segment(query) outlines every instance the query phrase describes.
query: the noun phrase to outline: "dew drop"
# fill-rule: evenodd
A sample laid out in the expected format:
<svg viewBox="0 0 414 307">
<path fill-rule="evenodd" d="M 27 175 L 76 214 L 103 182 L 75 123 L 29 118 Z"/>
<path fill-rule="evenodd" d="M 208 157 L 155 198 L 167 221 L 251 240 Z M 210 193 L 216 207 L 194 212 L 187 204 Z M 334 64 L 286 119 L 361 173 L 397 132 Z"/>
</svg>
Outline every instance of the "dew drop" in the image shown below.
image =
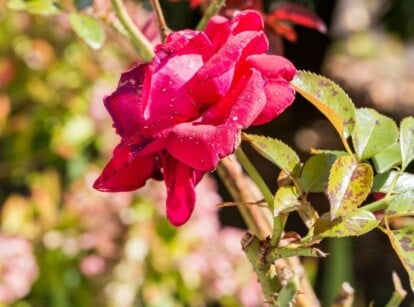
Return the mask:
<svg viewBox="0 0 414 307">
<path fill-rule="evenodd" d="M 237 116 L 233 116 L 232 119 L 233 121 L 237 121 L 238 119 L 238 117 Z"/>
<path fill-rule="evenodd" d="M 161 92 L 162 91 L 164 94 L 167 90 L 167 88 L 162 88 Z"/>
</svg>

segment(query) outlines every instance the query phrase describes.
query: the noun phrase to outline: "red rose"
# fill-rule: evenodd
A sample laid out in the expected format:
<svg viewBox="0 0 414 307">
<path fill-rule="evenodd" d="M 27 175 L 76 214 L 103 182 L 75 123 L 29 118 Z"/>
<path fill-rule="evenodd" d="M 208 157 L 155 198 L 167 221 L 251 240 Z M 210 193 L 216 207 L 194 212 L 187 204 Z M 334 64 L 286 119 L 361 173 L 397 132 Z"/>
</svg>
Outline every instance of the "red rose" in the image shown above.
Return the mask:
<svg viewBox="0 0 414 307">
<path fill-rule="evenodd" d="M 263 31 L 263 20 L 256 11 L 242 11 L 231 20 L 218 16 L 212 18 L 204 32 L 187 30 L 171 33 L 165 43 L 154 48 L 156 55 L 150 63 L 138 65 L 123 74 L 115 92 L 105 99 L 104 103 L 112 117 L 117 132 L 122 138 L 121 143 L 114 149 L 113 157 L 94 184 L 95 189 L 112 192 L 134 190 L 143 186 L 148 178 L 163 179 L 167 187 L 167 215 L 172 224 L 181 225 L 187 221 L 193 210 L 195 199 L 194 188 L 205 172 L 214 170 L 220 159 L 232 153 L 239 143 L 241 129 L 271 121 L 293 102 L 294 91 L 287 81 L 292 79 L 296 71 L 294 66 L 283 57 L 265 54 L 268 48 L 268 42 Z"/>
</svg>

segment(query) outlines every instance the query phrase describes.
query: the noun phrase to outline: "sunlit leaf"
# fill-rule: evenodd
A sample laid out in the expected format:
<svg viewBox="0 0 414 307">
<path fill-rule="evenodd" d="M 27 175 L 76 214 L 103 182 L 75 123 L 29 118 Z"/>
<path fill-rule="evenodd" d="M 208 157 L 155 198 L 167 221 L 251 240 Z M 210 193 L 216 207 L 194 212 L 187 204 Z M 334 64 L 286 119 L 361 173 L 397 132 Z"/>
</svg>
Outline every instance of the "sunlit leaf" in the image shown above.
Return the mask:
<svg viewBox="0 0 414 307">
<path fill-rule="evenodd" d="M 344 156 L 339 158 L 334 162 L 329 176 L 327 192 L 330 203 L 330 213 L 332 219 L 345 215 L 357 208 L 366 198 L 370 192 L 373 180 L 373 171 L 370 165 L 365 163 L 358 163 L 352 156 Z"/>
<path fill-rule="evenodd" d="M 338 156 L 331 154 L 327 153 L 323 153 L 312 156 L 306 161 L 303 167 L 300 179 L 302 187 L 305 192 L 322 192 L 326 189 L 328 181 L 330 170 L 334 162 Z"/>
<path fill-rule="evenodd" d="M 404 118 L 401 122 L 400 129 L 400 136 L 401 152 L 403 164 L 402 162 L 402 168 L 405 169 L 414 159 L 414 116 Z"/>
<path fill-rule="evenodd" d="M 89 16 L 76 13 L 70 13 L 70 22 L 73 29 L 79 37 L 83 39 L 91 48 L 96 49 L 101 48 L 105 40 L 105 31 L 97 20 Z"/>
<path fill-rule="evenodd" d="M 399 215 L 414 214 L 414 191 L 409 191 L 411 192 L 407 192 L 396 195 L 395 197 L 391 199 L 385 212 L 386 215 Z"/>
<path fill-rule="evenodd" d="M 58 7 L 56 5 L 56 1 L 52 0 L 9 0 L 8 4 L 8 8 L 14 10 L 21 10 L 26 11 L 33 14 L 46 15 L 50 15 L 58 13 L 60 11 Z"/>
<path fill-rule="evenodd" d="M 390 240 L 392 246 L 398 256 L 409 276 L 411 288 L 414 292 L 414 226 L 407 226 L 399 229 L 391 230 L 387 227 L 386 232 Z"/>
<path fill-rule="evenodd" d="M 373 162 L 375 169 L 378 173 L 382 173 L 387 171 L 398 165 L 400 165 L 402 160 L 401 155 L 400 144 L 397 142 L 392 145 L 388 147 L 381 151 L 373 157 Z"/>
<path fill-rule="evenodd" d="M 381 114 L 374 109 L 362 108 L 356 110 L 355 119 L 355 128 L 352 134 L 352 138 L 355 150 L 360 160 L 371 158 L 385 148 L 390 146 L 396 142 L 398 138 L 398 127 L 392 119 Z"/>
<path fill-rule="evenodd" d="M 282 141 L 268 137 L 250 134 L 243 134 L 243 138 L 249 142 L 255 149 L 259 153 L 264 157 L 270 161 L 288 174 L 293 177 L 298 177 L 300 170 L 300 161 L 298 156 L 294 150 L 284 143 Z"/>
<path fill-rule="evenodd" d="M 375 192 L 387 193 L 392 187 L 394 192 L 400 193 L 410 191 L 414 191 L 414 175 L 409 173 L 403 172 L 405 173 L 400 174 L 396 171 L 390 171 L 385 173 L 379 174 L 374 177 L 373 188 L 371 189 Z"/>
<path fill-rule="evenodd" d="M 312 73 L 304 71 L 298 71 L 291 83 L 298 92 L 315 106 L 318 110 L 324 114 L 334 127 L 340 136 L 343 143 L 348 152 L 352 153 L 346 140 L 346 138 L 350 136 L 354 128 L 355 107 L 348 95 L 344 92 L 342 88 L 332 81 L 322 76 Z"/>
<path fill-rule="evenodd" d="M 298 200 L 299 194 L 296 187 L 294 186 L 283 186 L 277 190 L 274 200 L 274 215 L 276 216 L 280 214 L 281 213 L 285 213 L 293 211 L 299 208 L 301 204 Z"/>
<path fill-rule="evenodd" d="M 360 208 L 350 213 L 345 216 L 331 220 L 331 217 L 329 213 L 323 215 L 316 221 L 315 226 L 315 230 L 314 234 L 316 238 L 334 237 L 338 237 L 358 236 L 366 233 L 372 230 L 378 226 L 379 222 L 376 218 L 374 214 L 369 211 Z"/>
</svg>

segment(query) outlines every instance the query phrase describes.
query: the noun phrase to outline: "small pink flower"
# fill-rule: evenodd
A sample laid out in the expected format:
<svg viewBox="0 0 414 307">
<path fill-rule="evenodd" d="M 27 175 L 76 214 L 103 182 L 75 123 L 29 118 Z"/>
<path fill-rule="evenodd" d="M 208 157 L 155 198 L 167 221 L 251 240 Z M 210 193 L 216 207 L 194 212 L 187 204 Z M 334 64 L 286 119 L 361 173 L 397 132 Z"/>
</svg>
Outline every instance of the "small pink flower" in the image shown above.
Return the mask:
<svg viewBox="0 0 414 307">
<path fill-rule="evenodd" d="M 170 34 L 165 43 L 155 47 L 156 55 L 150 63 L 137 65 L 122 75 L 117 90 L 103 101 L 112 117 L 116 129 L 122 140 L 113 152 L 113 156 L 94 185 L 96 189 L 110 192 L 135 190 L 143 186 L 148 178 L 163 179 L 167 187 L 167 215 L 172 224 L 180 225 L 186 222 L 193 211 L 195 200 L 194 189 L 204 173 L 215 169 L 220 159 L 232 153 L 239 144 L 241 130 L 250 126 L 269 122 L 287 108 L 294 100 L 294 91 L 288 82 L 296 73 L 295 67 L 283 57 L 264 54 L 268 49 L 268 42 L 263 30 L 263 20 L 256 11 L 242 11 L 231 20 L 218 16 L 212 18 L 204 32 L 185 30 Z"/>
</svg>

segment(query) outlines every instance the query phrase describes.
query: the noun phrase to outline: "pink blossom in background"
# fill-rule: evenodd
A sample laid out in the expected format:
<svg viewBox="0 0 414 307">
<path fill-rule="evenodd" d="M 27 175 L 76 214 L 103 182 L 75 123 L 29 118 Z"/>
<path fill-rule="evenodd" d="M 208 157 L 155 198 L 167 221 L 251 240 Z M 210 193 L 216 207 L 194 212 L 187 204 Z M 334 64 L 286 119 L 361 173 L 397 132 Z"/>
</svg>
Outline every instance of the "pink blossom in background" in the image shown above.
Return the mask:
<svg viewBox="0 0 414 307">
<path fill-rule="evenodd" d="M 0 234 L 0 264 L 1 268 L 0 273 L 0 304 L 10 304 L 27 295 L 38 276 L 38 268 L 31 244 L 23 238 L 4 234 Z"/>
<path fill-rule="evenodd" d="M 239 144 L 241 130 L 253 125 L 264 124 L 274 119 L 290 105 L 294 98 L 294 91 L 289 83 L 296 71 L 294 66 L 283 57 L 264 54 L 268 49 L 268 41 L 263 31 L 263 21 L 259 13 L 252 11 L 242 11 L 231 20 L 218 16 L 212 18 L 204 31 L 183 30 L 169 35 L 164 43 L 155 47 L 156 56 L 150 63 L 137 65 L 122 75 L 117 89 L 113 94 L 105 98 L 104 102 L 113 120 L 117 132 L 121 137 L 121 143 L 114 149 L 113 156 L 93 185 L 97 190 L 110 192 L 129 191 L 141 188 L 149 178 L 164 180 L 167 189 L 166 210 L 171 223 L 178 226 L 186 222 L 193 211 L 196 198 L 195 187 L 205 173 L 215 169 L 220 159 L 232 153 Z"/>
</svg>

